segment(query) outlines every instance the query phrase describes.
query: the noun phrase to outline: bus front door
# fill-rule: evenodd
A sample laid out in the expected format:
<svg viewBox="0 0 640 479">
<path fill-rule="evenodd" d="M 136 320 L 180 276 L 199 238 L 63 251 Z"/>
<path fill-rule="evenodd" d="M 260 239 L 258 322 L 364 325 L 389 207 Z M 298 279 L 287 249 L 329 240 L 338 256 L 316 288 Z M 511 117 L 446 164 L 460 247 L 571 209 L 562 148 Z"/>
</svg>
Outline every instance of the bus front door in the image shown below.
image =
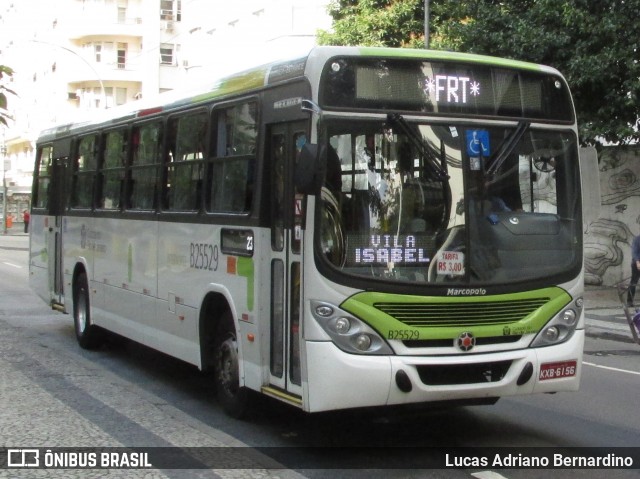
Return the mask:
<svg viewBox="0 0 640 479">
<path fill-rule="evenodd" d="M 270 385 L 287 393 L 285 397 L 294 402 L 299 402 L 302 395 L 300 349 L 302 333 L 301 328 L 301 299 L 302 287 L 301 246 L 303 200 L 295 193 L 293 177 L 294 167 L 301 148 L 307 140 L 307 122 L 292 122 L 272 125 L 269 131 L 269 158 L 271 210 L 271 244 L 270 283 L 271 287 L 270 342 Z"/>
<path fill-rule="evenodd" d="M 68 156 L 56 157 L 56 149 L 54 145 L 54 156 L 52 163 L 48 203 L 48 215 L 46 219 L 45 230 L 48 255 L 49 287 L 51 304 L 54 309 L 64 310 L 64 288 L 63 265 L 62 226 L 65 201 L 65 184 L 68 161 Z"/>
</svg>

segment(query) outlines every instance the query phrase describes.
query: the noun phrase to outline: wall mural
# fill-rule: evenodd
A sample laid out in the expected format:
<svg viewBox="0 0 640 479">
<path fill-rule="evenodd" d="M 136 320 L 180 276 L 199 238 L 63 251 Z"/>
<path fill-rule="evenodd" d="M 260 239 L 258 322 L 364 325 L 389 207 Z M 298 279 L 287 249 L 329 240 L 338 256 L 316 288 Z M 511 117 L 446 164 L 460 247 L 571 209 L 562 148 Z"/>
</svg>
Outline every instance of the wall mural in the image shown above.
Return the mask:
<svg viewBox="0 0 640 479">
<path fill-rule="evenodd" d="M 585 284 L 612 286 L 630 277 L 631 245 L 634 236 L 640 234 L 640 149 L 636 146 L 625 146 L 623 147 L 608 147 L 599 153 L 600 184 L 601 192 L 601 206 L 599 218 L 587 225 L 585 229 Z"/>
</svg>

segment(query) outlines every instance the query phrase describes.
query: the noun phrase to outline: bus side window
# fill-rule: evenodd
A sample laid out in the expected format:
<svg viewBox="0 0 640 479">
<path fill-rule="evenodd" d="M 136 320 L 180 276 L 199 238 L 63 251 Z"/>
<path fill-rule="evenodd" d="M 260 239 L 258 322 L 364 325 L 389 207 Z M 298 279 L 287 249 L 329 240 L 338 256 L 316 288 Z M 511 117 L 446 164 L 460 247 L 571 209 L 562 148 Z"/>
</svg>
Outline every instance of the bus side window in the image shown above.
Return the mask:
<svg viewBox="0 0 640 479">
<path fill-rule="evenodd" d="M 206 153 L 206 145 L 208 129 L 208 115 L 204 110 L 179 117 L 171 118 L 169 122 L 169 141 L 167 169 L 167 195 L 165 208 L 172 211 L 200 211 L 200 204 L 203 175 L 203 163 Z"/>
<path fill-rule="evenodd" d="M 98 204 L 99 208 L 114 210 L 120 209 L 123 202 L 126 160 L 128 151 L 128 130 L 123 129 L 108 132 L 105 136 L 105 145 L 102 158 L 100 199 Z"/>
<path fill-rule="evenodd" d="M 162 122 L 155 122 L 142 125 L 135 125 L 132 130 L 131 140 L 132 150 L 132 161 L 128 177 L 127 202 L 127 208 L 134 210 L 150 210 L 156 207 L 156 193 L 159 167 L 161 158 L 162 136 Z"/>
<path fill-rule="evenodd" d="M 95 134 L 80 138 L 76 145 L 75 153 L 72 158 L 72 179 L 70 199 L 70 206 L 73 208 L 91 208 L 93 204 L 95 186 L 95 176 L 97 168 L 99 145 L 99 136 Z"/>
<path fill-rule="evenodd" d="M 232 213 L 246 213 L 250 211 L 253 200 L 255 165 L 257 145 L 257 106 L 255 102 L 247 102 L 222 110 L 214 111 L 214 117 L 217 121 L 216 126 L 216 154 L 209 159 L 208 166 L 211 183 L 207 196 L 207 211 L 211 212 Z"/>
<path fill-rule="evenodd" d="M 39 154 L 37 174 L 38 176 L 35 185 L 35 192 L 33 200 L 34 206 L 38 208 L 48 208 L 48 195 L 52 171 L 51 169 L 52 165 L 53 146 L 45 146 L 40 149 Z"/>
</svg>

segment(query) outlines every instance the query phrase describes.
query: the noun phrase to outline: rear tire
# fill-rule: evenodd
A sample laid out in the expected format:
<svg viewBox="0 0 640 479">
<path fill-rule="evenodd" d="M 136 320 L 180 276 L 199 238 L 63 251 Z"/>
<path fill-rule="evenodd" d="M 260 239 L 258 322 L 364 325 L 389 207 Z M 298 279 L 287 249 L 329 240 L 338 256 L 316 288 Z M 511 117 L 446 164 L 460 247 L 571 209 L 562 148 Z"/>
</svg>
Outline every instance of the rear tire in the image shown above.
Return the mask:
<svg viewBox="0 0 640 479">
<path fill-rule="evenodd" d="M 90 313 L 90 305 L 88 283 L 86 273 L 82 272 L 78 276 L 75 283 L 73 299 L 73 307 L 74 327 L 77 340 L 79 345 L 84 349 L 92 350 L 98 348 L 101 344 L 104 338 L 103 331 L 98 327 L 92 324 Z"/>
<path fill-rule="evenodd" d="M 221 317 L 217 332 L 214 350 L 214 377 L 217 399 L 227 415 L 238 419 L 244 417 L 249 408 L 250 390 L 240 386 L 239 355 L 238 357 L 237 337 L 231 313 L 227 310 Z"/>
</svg>

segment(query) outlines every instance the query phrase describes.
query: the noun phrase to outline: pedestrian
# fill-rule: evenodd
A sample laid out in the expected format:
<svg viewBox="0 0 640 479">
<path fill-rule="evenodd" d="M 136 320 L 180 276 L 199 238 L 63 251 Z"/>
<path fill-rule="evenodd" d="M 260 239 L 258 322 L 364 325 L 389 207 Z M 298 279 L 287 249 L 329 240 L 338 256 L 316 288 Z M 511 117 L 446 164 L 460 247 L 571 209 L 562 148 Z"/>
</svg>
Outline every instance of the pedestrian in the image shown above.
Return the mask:
<svg viewBox="0 0 640 479">
<path fill-rule="evenodd" d="M 627 302 L 627 306 L 634 306 L 634 298 L 637 284 L 640 279 L 640 235 L 634 237 L 631 248 L 632 261 L 631 262 L 631 278 L 628 291 Z"/>
<path fill-rule="evenodd" d="M 23 213 L 24 228 L 24 232 L 27 233 L 28 231 L 30 219 L 30 214 L 28 210 L 24 210 Z"/>
</svg>

